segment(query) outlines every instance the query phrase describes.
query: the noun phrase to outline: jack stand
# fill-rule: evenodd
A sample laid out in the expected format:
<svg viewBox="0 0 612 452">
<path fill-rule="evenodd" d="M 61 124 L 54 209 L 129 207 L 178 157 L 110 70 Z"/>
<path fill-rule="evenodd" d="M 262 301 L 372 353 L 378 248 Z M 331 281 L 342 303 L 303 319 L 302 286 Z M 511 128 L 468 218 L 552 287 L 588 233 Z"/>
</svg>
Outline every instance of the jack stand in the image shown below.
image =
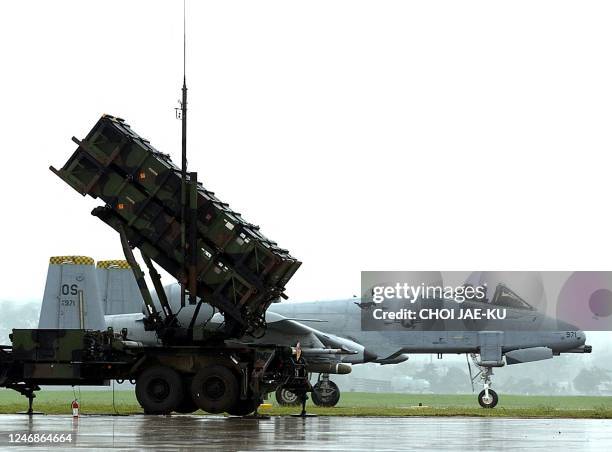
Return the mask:
<svg viewBox="0 0 612 452">
<path fill-rule="evenodd" d="M 24 414 L 29 416 L 36 415 L 34 414 L 39 415 L 44 414 L 43 412 L 35 411 L 33 409 L 33 400 L 35 396 L 32 392 L 28 392 L 27 394 L 23 394 L 28 398 L 28 410 L 19 412 L 16 414 Z"/>
<path fill-rule="evenodd" d="M 34 395 L 30 394 L 28 396 L 28 409 L 26 413 L 26 414 L 31 415 L 33 414 L 33 396 Z"/>
<path fill-rule="evenodd" d="M 310 417 L 315 417 L 318 415 L 314 414 L 310 414 L 306 412 L 306 403 L 308 399 L 306 392 L 305 391 L 302 395 L 301 400 L 301 413 L 299 414 L 293 414 L 290 416 L 295 417 L 299 417 L 303 418 Z"/>
</svg>

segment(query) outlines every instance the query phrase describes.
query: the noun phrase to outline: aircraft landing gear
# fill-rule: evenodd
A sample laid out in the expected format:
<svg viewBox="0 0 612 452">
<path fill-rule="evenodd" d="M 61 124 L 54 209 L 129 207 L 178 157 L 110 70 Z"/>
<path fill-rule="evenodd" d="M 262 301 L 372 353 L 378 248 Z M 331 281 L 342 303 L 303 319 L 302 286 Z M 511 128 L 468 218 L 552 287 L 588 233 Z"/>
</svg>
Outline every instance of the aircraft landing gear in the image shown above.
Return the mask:
<svg viewBox="0 0 612 452">
<path fill-rule="evenodd" d="M 497 405 L 498 401 L 498 396 L 496 392 L 492 389 L 484 389 L 479 393 L 478 398 L 479 403 L 481 407 L 486 408 L 493 408 Z"/>
<path fill-rule="evenodd" d="M 313 387 L 312 396 L 313 403 L 318 406 L 327 407 L 331 407 L 336 406 L 340 398 L 340 391 L 337 385 L 329 379 L 329 374 L 320 374 L 318 381 Z"/>
<path fill-rule="evenodd" d="M 276 391 L 275 395 L 277 403 L 282 406 L 295 406 L 300 404 L 301 402 L 299 398 L 295 393 L 290 390 L 283 387 L 279 387 Z"/>
<path fill-rule="evenodd" d="M 298 403 L 293 403 L 290 405 L 300 406 L 301 410 L 299 414 L 291 414 L 292 417 L 303 417 L 301 418 L 310 417 L 316 417 L 316 415 L 307 413 L 306 409 L 306 405 L 308 398 L 307 392 L 312 389 L 308 382 L 308 386 L 298 386 L 291 389 L 290 393 L 294 395 Z"/>
<path fill-rule="evenodd" d="M 474 380 L 479 377 L 482 380 L 484 389 L 479 393 L 478 398 L 479 405 L 483 408 L 494 408 L 498 403 L 499 398 L 497 392 L 490 388 L 492 383 L 490 378 L 493 374 L 492 367 L 487 367 L 479 365 L 476 359 L 476 355 L 472 354 L 471 357 L 473 362 L 480 370 L 476 375 L 472 377 L 471 367 L 469 367 L 469 360 L 468 364 L 473 390 Z"/>
<path fill-rule="evenodd" d="M 490 388 L 491 382 L 491 377 L 493 374 L 491 367 L 483 367 L 480 372 L 480 376 L 483 382 L 484 389 L 479 393 L 478 398 L 479 403 L 481 407 L 486 408 L 493 408 L 497 405 L 498 401 L 498 395 L 494 390 Z"/>
</svg>

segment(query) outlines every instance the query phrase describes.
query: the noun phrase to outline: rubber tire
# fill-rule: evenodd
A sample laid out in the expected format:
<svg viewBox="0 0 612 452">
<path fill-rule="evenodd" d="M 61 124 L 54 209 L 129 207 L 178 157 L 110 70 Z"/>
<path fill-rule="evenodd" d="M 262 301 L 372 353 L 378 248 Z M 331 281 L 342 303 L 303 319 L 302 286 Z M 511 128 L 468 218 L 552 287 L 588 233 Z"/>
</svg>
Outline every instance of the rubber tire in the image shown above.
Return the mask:
<svg viewBox="0 0 612 452">
<path fill-rule="evenodd" d="M 191 414 L 197 411 L 199 408 L 193 400 L 191 396 L 190 392 L 185 392 L 183 400 L 179 404 L 174 410 L 176 412 L 180 414 Z"/>
<path fill-rule="evenodd" d="M 247 399 L 245 400 L 239 400 L 231 409 L 227 410 L 228 414 L 236 416 L 245 416 L 250 414 L 254 412 L 258 405 L 254 399 Z"/>
<path fill-rule="evenodd" d="M 484 408 L 491 409 L 495 407 L 498 403 L 499 398 L 497 394 L 494 390 L 490 389 L 489 388 L 489 393 L 491 397 L 492 395 L 492 400 L 490 404 L 486 404 L 483 399 L 485 392 L 484 390 L 481 391 L 478 396 L 478 401 L 481 407 Z"/>
<path fill-rule="evenodd" d="M 168 414 L 177 408 L 184 397 L 184 390 L 183 383 L 180 376 L 176 371 L 169 367 L 165 366 L 156 365 L 145 370 L 137 377 L 135 390 L 136 398 L 146 414 Z M 164 390 L 168 392 L 164 398 L 157 398 L 152 395 L 150 385 L 154 383 L 158 383 L 165 386 Z"/>
<path fill-rule="evenodd" d="M 318 393 L 321 387 L 321 382 L 316 383 L 313 388 L 312 393 L 312 400 L 315 405 L 325 407 L 332 407 L 336 406 L 340 399 L 340 391 L 338 387 L 331 379 L 328 383 L 333 390 L 333 393 L 329 396 L 323 396 Z"/>
<path fill-rule="evenodd" d="M 183 382 L 184 394 L 183 399 L 175 409 L 174 411 L 180 414 L 191 414 L 199 409 L 195 402 L 193 400 L 191 393 L 191 389 L 192 375 L 183 375 L 182 378 Z"/>
<path fill-rule="evenodd" d="M 221 365 L 211 365 L 200 370 L 194 377 L 191 384 L 191 393 L 193 400 L 200 409 L 209 413 L 216 414 L 228 411 L 234 407 L 239 399 L 239 386 L 236 374 L 226 367 Z M 206 385 L 213 383 L 216 384 L 216 388 L 209 389 L 219 391 L 219 395 L 213 396 L 204 390 Z"/>
<path fill-rule="evenodd" d="M 292 391 L 289 390 L 282 387 L 277 388 L 277 389 L 275 393 L 275 397 L 278 404 L 282 406 L 295 406 L 300 405 L 301 401 L 300 403 L 299 397 L 295 396 L 295 401 L 290 401 L 283 396 L 283 393 L 287 392 L 292 394 L 293 395 L 294 395 Z"/>
</svg>

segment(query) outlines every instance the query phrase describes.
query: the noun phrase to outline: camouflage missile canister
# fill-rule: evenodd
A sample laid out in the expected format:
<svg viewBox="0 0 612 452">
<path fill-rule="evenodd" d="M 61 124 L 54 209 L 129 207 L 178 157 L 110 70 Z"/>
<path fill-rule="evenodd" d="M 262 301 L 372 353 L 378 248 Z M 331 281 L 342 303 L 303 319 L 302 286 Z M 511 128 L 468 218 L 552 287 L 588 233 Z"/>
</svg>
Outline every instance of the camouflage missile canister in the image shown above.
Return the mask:
<svg viewBox="0 0 612 452">
<path fill-rule="evenodd" d="M 182 283 L 186 281 L 184 251 L 181 247 L 181 171 L 171 160 L 169 156 L 154 149 L 147 140 L 138 135 L 120 118 L 104 115 L 82 141 L 73 138 L 79 147 L 60 170 L 51 169 L 79 193 L 103 200 L 106 206 L 94 209 L 93 213 L 116 230 L 124 230 L 131 245 L 138 248 Z M 198 252 L 197 283 L 198 296 L 245 325 L 262 317 L 271 302 L 282 296 L 285 286 L 301 264 L 286 251 L 261 234 L 258 227 L 246 221 L 198 182 L 197 189 L 197 248 Z"/>
</svg>

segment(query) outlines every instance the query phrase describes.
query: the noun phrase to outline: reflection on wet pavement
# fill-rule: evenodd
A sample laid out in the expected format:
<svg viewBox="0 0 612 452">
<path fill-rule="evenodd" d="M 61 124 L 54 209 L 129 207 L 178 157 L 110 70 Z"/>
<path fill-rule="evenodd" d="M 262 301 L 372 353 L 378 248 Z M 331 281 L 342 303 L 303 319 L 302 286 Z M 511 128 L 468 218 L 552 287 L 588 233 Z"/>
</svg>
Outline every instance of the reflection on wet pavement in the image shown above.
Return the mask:
<svg viewBox="0 0 612 452">
<path fill-rule="evenodd" d="M 0 447 L 12 446 L 9 450 L 17 450 L 21 444 L 9 444 L 10 434 L 25 434 L 72 433 L 72 441 L 60 444 L 38 443 L 42 447 L 73 448 L 87 450 L 99 448 L 175 450 L 193 448 L 219 450 L 343 450 L 362 451 L 387 450 L 495 450 L 503 449 L 540 450 L 560 449 L 567 450 L 612 450 L 612 420 L 464 418 L 418 418 L 315 417 L 311 418 L 275 417 L 263 420 L 206 416 L 83 416 L 77 420 L 67 416 L 47 416 L 1 415 L 0 420 Z"/>
</svg>

